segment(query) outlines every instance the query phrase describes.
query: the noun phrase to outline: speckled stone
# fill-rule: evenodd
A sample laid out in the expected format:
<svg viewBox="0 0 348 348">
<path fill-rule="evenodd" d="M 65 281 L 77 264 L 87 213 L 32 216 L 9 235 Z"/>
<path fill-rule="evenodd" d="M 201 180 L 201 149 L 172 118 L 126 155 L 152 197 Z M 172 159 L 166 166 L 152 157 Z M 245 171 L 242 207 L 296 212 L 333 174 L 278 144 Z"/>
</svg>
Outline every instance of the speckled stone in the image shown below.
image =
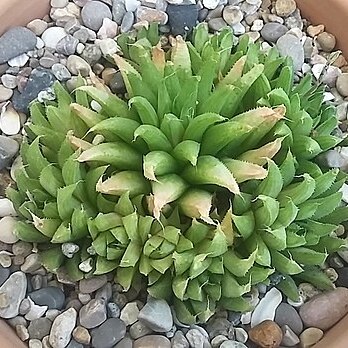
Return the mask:
<svg viewBox="0 0 348 348">
<path fill-rule="evenodd" d="M 81 12 L 81 17 L 83 22 L 85 26 L 95 31 L 99 30 L 103 23 L 103 19 L 106 18 L 112 19 L 112 14 L 110 9 L 105 3 L 98 1 L 89 1 L 83 8 Z"/>
</svg>

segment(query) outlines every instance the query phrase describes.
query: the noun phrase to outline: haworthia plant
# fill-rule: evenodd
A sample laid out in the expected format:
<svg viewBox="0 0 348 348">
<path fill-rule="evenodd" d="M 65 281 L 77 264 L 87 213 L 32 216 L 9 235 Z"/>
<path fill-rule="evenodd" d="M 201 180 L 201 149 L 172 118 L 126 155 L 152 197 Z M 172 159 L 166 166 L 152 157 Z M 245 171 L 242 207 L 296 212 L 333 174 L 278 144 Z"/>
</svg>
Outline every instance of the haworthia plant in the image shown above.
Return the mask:
<svg viewBox="0 0 348 348">
<path fill-rule="evenodd" d="M 178 319 L 185 323 L 206 322 L 219 306 L 229 310 L 246 311 L 251 309 L 247 294 L 258 283 L 269 284 L 272 277 L 282 281 L 277 286 L 289 297 L 297 299 L 296 278 L 314 282 L 321 288 L 331 287 L 331 283 L 319 268 L 329 254 L 345 244 L 334 233 L 343 215 L 340 188 L 347 177 L 341 172 L 320 167 L 315 161 L 315 157 L 341 142 L 333 133 L 337 125 L 334 108 L 323 103 L 323 89 L 312 84 L 310 75 L 294 86 L 292 62 L 287 58 L 280 57 L 276 50 L 262 51 L 258 44 L 251 44 L 245 36 L 237 42 L 228 28 L 215 35 L 209 34 L 206 26 L 202 24 L 195 29 L 191 43 L 179 37 L 171 39 L 169 47 L 162 47 L 155 26 L 141 30 L 134 36 L 121 35 L 118 40 L 123 54 L 109 57 L 121 72 L 127 91 L 124 96 L 115 96 L 96 76 L 90 76 L 94 86 L 81 85 L 71 95 L 59 84 L 55 85 L 57 101 L 44 105 L 35 102 L 31 107 L 31 122 L 26 128 L 27 135 L 21 147 L 23 167 L 15 173 L 17 188 L 7 191 L 20 217 L 15 230 L 21 240 L 37 243 L 44 266 L 54 272 L 64 269 L 73 281 L 94 275 L 115 272 L 115 280 L 127 291 L 137 282 L 146 279 L 148 293 L 152 296 L 169 300 L 174 304 Z M 98 112 L 90 107 L 98 105 Z"/>
</svg>

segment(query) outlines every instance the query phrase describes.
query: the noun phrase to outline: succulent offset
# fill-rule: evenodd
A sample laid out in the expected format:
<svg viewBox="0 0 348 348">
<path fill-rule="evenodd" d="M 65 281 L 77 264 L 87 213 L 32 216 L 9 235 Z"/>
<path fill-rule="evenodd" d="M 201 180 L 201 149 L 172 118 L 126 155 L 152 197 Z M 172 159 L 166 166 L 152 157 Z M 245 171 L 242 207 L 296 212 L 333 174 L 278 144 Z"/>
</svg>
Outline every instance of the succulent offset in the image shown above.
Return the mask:
<svg viewBox="0 0 348 348">
<path fill-rule="evenodd" d="M 319 268 L 329 254 L 343 246 L 344 242 L 335 235 L 336 226 L 347 218 L 347 208 L 341 206 L 341 188 L 347 176 L 338 170 L 322 168 L 314 161 L 318 155 L 338 145 L 341 139 L 333 135 L 337 124 L 334 108 L 323 103 L 323 88 L 313 85 L 309 75 L 293 86 L 293 68 L 290 60 L 279 56 L 276 50 L 262 51 L 258 44 L 250 44 L 247 35 L 237 42 L 229 29 L 212 36 L 202 23 L 194 30 L 192 42 L 185 42 L 180 36 L 170 39 L 170 45 L 161 46 L 156 26 L 140 30 L 136 36 L 122 35 L 117 39 L 123 54 L 109 57 L 120 69 L 127 90 L 125 96 L 115 96 L 96 76 L 90 76 L 94 86 L 81 85 L 71 96 L 59 83 L 55 85 L 57 101 L 44 104 L 34 103 L 31 107 L 31 123 L 26 126 L 27 136 L 21 147 L 23 167 L 15 173 L 17 190 L 10 188 L 7 192 L 21 218 L 15 229 L 19 239 L 37 243 L 44 267 L 54 272 L 65 271 L 72 280 L 115 271 L 115 280 L 127 291 L 134 285 L 146 280 L 148 293 L 152 296 L 172 300 L 179 320 L 186 323 L 204 322 L 220 307 L 230 310 L 243 311 L 251 310 L 248 294 L 255 284 L 272 282 L 293 300 L 297 299 L 296 278 L 311 282 L 323 290 L 333 285 Z"/>
</svg>

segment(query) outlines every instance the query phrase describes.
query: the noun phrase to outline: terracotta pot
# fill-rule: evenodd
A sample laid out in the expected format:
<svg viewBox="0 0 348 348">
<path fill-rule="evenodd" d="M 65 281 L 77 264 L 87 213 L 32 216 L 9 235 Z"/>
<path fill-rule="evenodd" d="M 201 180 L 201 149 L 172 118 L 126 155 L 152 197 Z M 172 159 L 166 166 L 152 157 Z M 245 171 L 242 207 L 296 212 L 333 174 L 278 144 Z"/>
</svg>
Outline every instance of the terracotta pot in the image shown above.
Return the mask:
<svg viewBox="0 0 348 348">
<path fill-rule="evenodd" d="M 16 25 L 25 25 L 32 20 L 37 18 L 41 18 L 49 13 L 49 6 L 50 0 L 1 0 L 0 7 L 0 35 L 4 33 L 9 27 Z"/>
<path fill-rule="evenodd" d="M 348 58 L 348 42 L 347 33 L 348 25 L 346 25 L 348 16 L 348 0 L 295 0 L 302 11 L 304 17 L 309 19 L 314 24 L 325 24 L 326 30 L 334 34 L 337 38 L 338 46 L 345 54 Z M 49 13 L 49 4 L 50 0 L 0 0 L 0 35 L 6 31 L 9 27 L 17 25 L 25 25 L 34 18 L 41 18 Z M 323 340 L 312 348 L 347 348 L 348 344 L 348 314 L 326 334 Z M 0 320 L 0 348 L 25 348 L 26 346 L 17 336 L 13 330 L 3 321 Z"/>
</svg>

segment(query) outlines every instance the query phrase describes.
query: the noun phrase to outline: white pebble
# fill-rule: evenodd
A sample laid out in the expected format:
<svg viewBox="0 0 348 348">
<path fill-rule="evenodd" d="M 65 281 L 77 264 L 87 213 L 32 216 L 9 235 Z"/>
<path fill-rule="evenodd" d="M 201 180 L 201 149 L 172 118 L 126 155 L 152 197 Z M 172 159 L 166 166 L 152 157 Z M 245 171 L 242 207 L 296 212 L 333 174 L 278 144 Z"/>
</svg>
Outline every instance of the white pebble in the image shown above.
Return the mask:
<svg viewBox="0 0 348 348">
<path fill-rule="evenodd" d="M 330 92 L 324 92 L 324 97 L 323 102 L 331 101 L 335 100 L 335 96 Z"/>
<path fill-rule="evenodd" d="M 59 41 L 63 38 L 68 35 L 64 29 L 65 28 L 59 27 L 49 27 L 42 35 L 42 39 L 44 42 L 46 47 L 56 49 L 56 47 Z"/>
<path fill-rule="evenodd" d="M 235 327 L 235 333 L 234 331 L 236 339 L 236 340 L 243 343 L 246 343 L 248 339 L 248 333 L 242 328 L 237 327 L 236 329 Z"/>
<path fill-rule="evenodd" d="M 18 237 L 14 234 L 14 230 L 16 222 L 15 218 L 11 216 L 6 216 L 1 219 L 0 220 L 0 241 L 1 241 L 8 244 L 13 244 L 17 242 L 18 241 Z"/>
<path fill-rule="evenodd" d="M 313 69 L 311 69 L 314 76 L 317 80 L 319 79 L 326 65 L 327 64 L 316 64 L 311 68 Z"/>
<path fill-rule="evenodd" d="M 37 41 L 36 46 L 37 49 L 41 49 L 45 47 L 45 44 L 43 40 L 39 37 L 37 37 Z"/>
<path fill-rule="evenodd" d="M 241 35 L 245 34 L 246 30 L 246 29 L 242 23 L 238 23 L 232 26 L 233 30 L 233 33 L 236 35 Z"/>
<path fill-rule="evenodd" d="M 17 214 L 15 210 L 12 202 L 7 198 L 0 198 L 0 217 L 13 216 L 17 216 Z"/>
<path fill-rule="evenodd" d="M 203 5 L 208 9 L 215 9 L 218 5 L 220 0 L 203 0 Z"/>
<path fill-rule="evenodd" d="M 116 41 L 115 40 L 110 38 L 106 38 L 106 39 L 96 41 L 96 42 L 99 46 L 100 50 L 101 50 L 104 57 L 110 55 L 117 53 L 119 50 L 119 48 Z"/>
<path fill-rule="evenodd" d="M 252 27 L 251 26 L 251 31 L 260 31 L 263 27 L 264 24 L 263 21 L 264 20 L 258 19 L 254 21 Z"/>
<path fill-rule="evenodd" d="M 0 130 L 7 135 L 14 135 L 19 133 L 21 127 L 20 120 L 20 116 L 18 112 L 9 104 L 5 104 L 2 108 L 0 118 Z"/>
<path fill-rule="evenodd" d="M 27 54 L 23 54 L 21 55 L 16 57 L 9 60 L 8 63 L 11 67 L 21 67 L 25 66 L 25 65 L 29 60 L 29 56 Z"/>
<path fill-rule="evenodd" d="M 34 303 L 34 300 L 33 302 L 29 296 L 28 299 L 30 303 L 30 308 L 29 312 L 25 315 L 25 319 L 31 321 L 40 318 L 44 315 L 48 308 L 48 306 L 40 306 Z"/>
<path fill-rule="evenodd" d="M 251 328 L 266 320 L 274 320 L 276 310 L 282 300 L 282 294 L 278 289 L 274 287 L 266 293 L 266 294 L 261 300 L 253 312 L 251 320 Z"/>
<path fill-rule="evenodd" d="M 136 11 L 137 9 L 141 4 L 141 2 L 136 0 L 125 0 L 124 3 L 125 3 L 125 7 L 127 11 L 132 12 Z"/>
</svg>

